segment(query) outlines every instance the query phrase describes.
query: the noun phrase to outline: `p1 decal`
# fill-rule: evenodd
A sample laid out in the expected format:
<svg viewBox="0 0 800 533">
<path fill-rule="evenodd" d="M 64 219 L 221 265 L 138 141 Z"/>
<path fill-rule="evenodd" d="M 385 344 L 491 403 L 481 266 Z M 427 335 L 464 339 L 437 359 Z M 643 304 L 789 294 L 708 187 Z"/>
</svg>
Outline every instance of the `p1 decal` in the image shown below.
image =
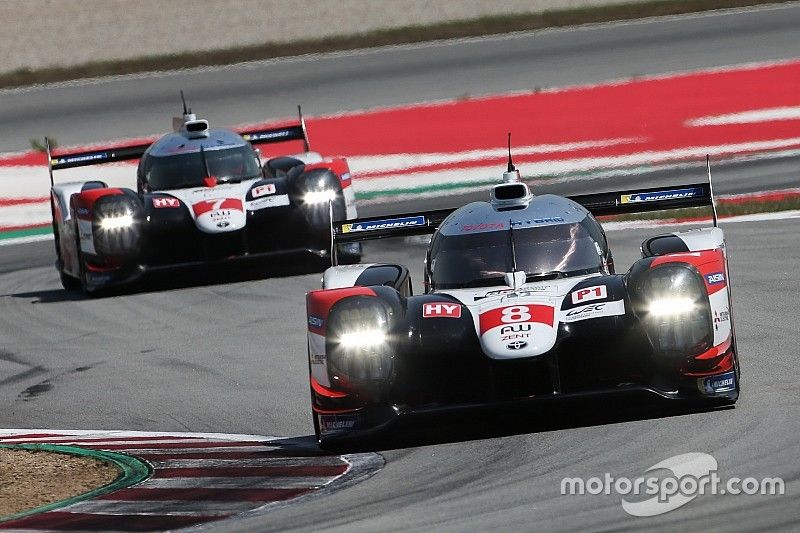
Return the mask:
<svg viewBox="0 0 800 533">
<path fill-rule="evenodd" d="M 723 272 L 717 272 L 715 273 L 707 274 L 706 278 L 708 285 L 712 285 L 725 282 L 725 277 Z"/>
<path fill-rule="evenodd" d="M 457 303 L 445 302 L 434 302 L 432 303 L 425 303 L 423 306 L 423 318 L 461 318 L 461 305 Z"/>
<path fill-rule="evenodd" d="M 274 194 L 276 192 L 276 188 L 274 184 L 270 183 L 254 187 L 252 190 L 252 198 L 257 198 L 263 196 Z"/>
<path fill-rule="evenodd" d="M 152 198 L 152 203 L 155 208 L 176 208 L 180 207 L 180 202 L 177 198 L 162 197 L 160 198 Z"/>
<path fill-rule="evenodd" d="M 578 304 L 584 302 L 595 300 L 603 299 L 607 298 L 607 290 L 605 285 L 601 285 L 599 286 L 595 286 L 587 287 L 575 290 L 572 294 L 572 304 Z"/>
<path fill-rule="evenodd" d="M 196 217 L 198 217 L 210 211 L 231 210 L 243 211 L 243 205 L 241 199 L 231 198 L 226 198 L 222 199 L 204 200 L 195 203 L 192 207 Z"/>
<path fill-rule="evenodd" d="M 480 315 L 480 336 L 496 327 L 519 323 L 540 323 L 552 327 L 554 320 L 554 308 L 548 305 L 534 304 L 529 304 L 525 305 L 517 305 L 501 307 L 489 310 Z"/>
</svg>

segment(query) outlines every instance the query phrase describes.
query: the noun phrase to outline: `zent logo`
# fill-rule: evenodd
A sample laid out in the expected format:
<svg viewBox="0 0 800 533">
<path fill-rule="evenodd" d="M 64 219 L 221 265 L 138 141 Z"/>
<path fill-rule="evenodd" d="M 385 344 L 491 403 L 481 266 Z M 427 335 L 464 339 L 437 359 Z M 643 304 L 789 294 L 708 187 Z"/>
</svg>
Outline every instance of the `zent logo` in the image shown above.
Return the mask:
<svg viewBox="0 0 800 533">
<path fill-rule="evenodd" d="M 180 207 L 180 202 L 177 198 L 162 197 L 160 198 L 153 198 L 152 201 L 154 208 L 176 208 Z"/>
<path fill-rule="evenodd" d="M 577 304 L 583 302 L 607 298 L 607 291 L 606 286 L 602 285 L 603 286 L 592 286 L 579 289 L 572 293 L 572 303 Z"/>
<path fill-rule="evenodd" d="M 461 318 L 461 306 L 460 304 L 445 302 L 437 302 L 435 303 L 427 303 L 423 305 L 423 317 L 426 318 L 442 317 L 449 318 Z"/>
<path fill-rule="evenodd" d="M 707 282 L 710 286 L 711 285 L 724 282 L 725 280 L 724 274 L 721 272 L 717 272 L 719 273 L 715 273 L 706 275 Z"/>
<path fill-rule="evenodd" d="M 252 198 L 256 198 L 276 193 L 276 189 L 275 185 L 270 183 L 271 184 L 266 184 L 255 187 L 252 190 Z"/>
</svg>

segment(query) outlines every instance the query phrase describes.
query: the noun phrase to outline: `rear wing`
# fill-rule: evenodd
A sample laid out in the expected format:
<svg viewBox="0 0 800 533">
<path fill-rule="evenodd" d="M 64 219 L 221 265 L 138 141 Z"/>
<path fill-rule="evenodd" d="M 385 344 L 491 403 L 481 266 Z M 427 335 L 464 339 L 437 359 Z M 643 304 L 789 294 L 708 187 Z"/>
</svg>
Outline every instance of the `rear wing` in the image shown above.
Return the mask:
<svg viewBox="0 0 800 533">
<path fill-rule="evenodd" d="M 52 155 L 50 139 L 45 138 L 48 166 L 52 187 L 53 183 L 52 171 L 78 167 L 140 159 L 147 149 L 153 143 L 148 143 L 122 147 L 100 148 L 89 151 L 65 153 L 57 155 Z M 300 106 L 298 106 L 299 119 L 297 123 L 282 127 L 259 130 L 246 130 L 237 132 L 247 141 L 254 145 L 263 144 L 268 144 L 299 140 L 303 141 L 304 151 L 309 152 L 310 146 L 305 123 Z"/>
<path fill-rule="evenodd" d="M 674 186 L 647 188 L 572 196 L 567 198 L 583 206 L 595 216 L 637 213 L 671 209 L 708 206 L 712 207 L 713 224 L 718 225 L 711 182 L 703 183 L 694 183 Z M 399 215 L 370 217 L 344 221 L 336 221 L 331 224 L 331 255 L 336 265 L 336 244 L 350 243 L 394 237 L 432 234 L 436 229 L 456 208 L 408 213 Z"/>
</svg>

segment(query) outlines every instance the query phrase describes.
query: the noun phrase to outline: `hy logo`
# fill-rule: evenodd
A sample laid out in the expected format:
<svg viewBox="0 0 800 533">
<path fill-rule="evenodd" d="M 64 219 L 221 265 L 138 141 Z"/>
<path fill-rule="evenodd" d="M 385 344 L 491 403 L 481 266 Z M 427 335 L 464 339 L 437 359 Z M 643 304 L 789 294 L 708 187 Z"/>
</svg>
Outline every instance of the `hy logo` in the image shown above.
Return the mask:
<svg viewBox="0 0 800 533">
<path fill-rule="evenodd" d="M 525 348 L 528 344 L 527 342 L 523 341 L 515 341 L 510 343 L 509 342 L 506 346 L 506 347 L 511 350 L 519 350 Z"/>
</svg>

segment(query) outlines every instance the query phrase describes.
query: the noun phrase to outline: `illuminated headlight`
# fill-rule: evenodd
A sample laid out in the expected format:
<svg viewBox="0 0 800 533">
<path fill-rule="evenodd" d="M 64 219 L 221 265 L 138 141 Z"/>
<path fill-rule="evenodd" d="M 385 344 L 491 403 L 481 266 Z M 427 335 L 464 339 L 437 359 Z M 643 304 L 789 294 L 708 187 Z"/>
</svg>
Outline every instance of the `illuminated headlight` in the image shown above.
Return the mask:
<svg viewBox="0 0 800 533">
<path fill-rule="evenodd" d="M 335 200 L 336 196 L 336 191 L 333 189 L 324 189 L 320 190 L 311 190 L 306 192 L 303 197 L 303 203 L 310 205 L 327 204 L 331 201 Z"/>
<path fill-rule="evenodd" d="M 344 347 L 351 348 L 369 348 L 376 347 L 382 344 L 386 341 L 386 335 L 384 331 L 376 329 L 366 329 L 368 330 L 354 331 L 341 334 L 339 341 Z"/>
<path fill-rule="evenodd" d="M 104 230 L 108 231 L 118 229 L 131 227 L 134 221 L 132 214 L 121 214 L 119 215 L 108 216 L 100 219 L 100 227 Z"/>
<path fill-rule="evenodd" d="M 644 327 L 654 347 L 661 354 L 678 357 L 695 355 L 707 349 L 713 339 L 713 333 L 711 315 L 703 280 L 699 274 L 688 265 L 668 264 L 654 268 L 646 273 L 640 288 L 644 306 L 641 314 Z"/>
<path fill-rule="evenodd" d="M 331 310 L 328 323 L 327 347 L 330 377 L 335 381 L 339 376 L 349 382 L 356 381 L 382 381 L 388 378 L 391 373 L 393 365 L 393 357 L 389 335 L 389 309 L 379 298 L 367 296 L 353 296 L 336 303 Z"/>
<path fill-rule="evenodd" d="M 682 297 L 672 298 L 666 297 L 653 300 L 649 303 L 648 310 L 649 314 L 653 316 L 678 316 L 686 315 L 694 311 L 696 305 L 693 299 L 686 297 Z"/>
</svg>

